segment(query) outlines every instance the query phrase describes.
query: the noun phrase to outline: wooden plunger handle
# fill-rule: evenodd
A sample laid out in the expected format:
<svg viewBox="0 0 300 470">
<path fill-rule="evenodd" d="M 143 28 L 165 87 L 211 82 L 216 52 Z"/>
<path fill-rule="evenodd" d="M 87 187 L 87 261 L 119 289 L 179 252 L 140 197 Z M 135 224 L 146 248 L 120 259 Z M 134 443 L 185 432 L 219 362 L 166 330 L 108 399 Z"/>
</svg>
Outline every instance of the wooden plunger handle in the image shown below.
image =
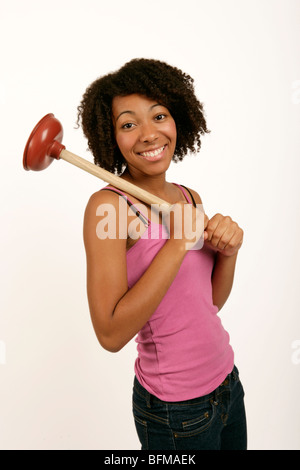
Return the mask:
<svg viewBox="0 0 300 470">
<path fill-rule="evenodd" d="M 97 166 L 82 158 L 72 153 L 65 149 L 64 149 L 59 153 L 59 158 L 66 161 L 91 174 L 97 177 L 119 189 L 130 194 L 140 200 L 150 205 L 155 204 L 164 205 L 166 209 L 170 208 L 171 204 L 140 188 L 133 184 L 126 181 L 118 176 L 113 174 L 102 168 Z M 162 206 L 161 210 L 165 209 Z"/>
</svg>

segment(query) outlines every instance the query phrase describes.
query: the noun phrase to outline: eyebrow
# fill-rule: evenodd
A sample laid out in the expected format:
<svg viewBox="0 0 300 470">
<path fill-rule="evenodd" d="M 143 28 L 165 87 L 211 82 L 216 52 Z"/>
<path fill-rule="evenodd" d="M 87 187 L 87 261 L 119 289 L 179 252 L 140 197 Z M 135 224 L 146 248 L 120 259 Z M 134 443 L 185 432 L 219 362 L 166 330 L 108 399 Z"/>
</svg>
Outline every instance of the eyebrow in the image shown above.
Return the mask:
<svg viewBox="0 0 300 470">
<path fill-rule="evenodd" d="M 124 113 L 128 113 L 132 115 L 133 115 L 137 114 L 133 111 L 129 110 L 124 110 L 126 111 L 122 111 L 118 116 L 115 121 L 116 123 L 117 121 L 121 115 L 126 114 Z M 159 103 L 155 103 L 157 104 L 152 105 L 149 109 L 150 112 L 154 107 L 159 106 L 164 106 Z"/>
</svg>

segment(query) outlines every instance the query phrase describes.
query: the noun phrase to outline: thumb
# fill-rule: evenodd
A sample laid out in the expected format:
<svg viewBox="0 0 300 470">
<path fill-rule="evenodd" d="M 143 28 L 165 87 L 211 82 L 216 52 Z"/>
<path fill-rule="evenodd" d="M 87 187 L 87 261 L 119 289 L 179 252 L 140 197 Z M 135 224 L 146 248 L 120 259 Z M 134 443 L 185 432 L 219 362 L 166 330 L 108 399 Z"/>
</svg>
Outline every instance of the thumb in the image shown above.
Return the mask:
<svg viewBox="0 0 300 470">
<path fill-rule="evenodd" d="M 207 215 L 205 213 L 204 215 L 204 228 L 205 230 L 208 224 L 209 220 L 209 219 Z"/>
<path fill-rule="evenodd" d="M 207 240 L 208 236 L 208 232 L 207 234 L 206 229 L 208 225 L 209 219 L 207 215 L 205 213 L 204 218 L 204 230 L 203 235 L 204 241 Z"/>
</svg>

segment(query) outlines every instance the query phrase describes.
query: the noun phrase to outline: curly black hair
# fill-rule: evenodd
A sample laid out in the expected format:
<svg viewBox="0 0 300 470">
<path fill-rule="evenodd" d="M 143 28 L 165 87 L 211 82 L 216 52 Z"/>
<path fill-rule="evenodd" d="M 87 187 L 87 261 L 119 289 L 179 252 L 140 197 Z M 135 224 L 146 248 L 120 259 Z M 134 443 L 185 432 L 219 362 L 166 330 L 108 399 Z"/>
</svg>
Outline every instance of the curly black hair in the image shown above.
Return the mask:
<svg viewBox="0 0 300 470">
<path fill-rule="evenodd" d="M 132 94 L 139 94 L 151 99 L 156 100 L 168 109 L 176 123 L 177 135 L 176 146 L 172 161 L 181 161 L 188 152 L 196 152 L 200 150 L 201 144 L 200 136 L 210 132 L 207 127 L 203 109 L 203 104 L 199 102 L 195 95 L 194 88 L 194 80 L 179 69 L 156 59 L 134 59 L 128 62 L 117 71 L 98 78 L 85 91 L 81 103 L 78 107 L 78 114 L 77 125 L 81 124 L 84 133 L 88 141 L 88 146 L 94 157 L 95 164 L 120 175 L 126 166 L 126 162 L 115 141 L 112 117 L 112 101 L 115 96 L 126 96 Z"/>
</svg>

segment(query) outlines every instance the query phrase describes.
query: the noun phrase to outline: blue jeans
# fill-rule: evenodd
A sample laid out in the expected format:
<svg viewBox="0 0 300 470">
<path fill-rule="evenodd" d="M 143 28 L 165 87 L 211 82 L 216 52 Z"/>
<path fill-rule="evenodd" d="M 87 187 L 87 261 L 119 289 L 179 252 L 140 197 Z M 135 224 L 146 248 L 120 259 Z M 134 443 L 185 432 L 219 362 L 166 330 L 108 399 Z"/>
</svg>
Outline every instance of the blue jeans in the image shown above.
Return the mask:
<svg viewBox="0 0 300 470">
<path fill-rule="evenodd" d="M 246 419 L 244 403 L 244 391 L 239 378 L 238 370 L 235 366 L 233 371 L 229 374 L 222 384 L 213 392 L 205 396 L 190 400 L 179 402 L 164 402 L 148 392 L 138 381 L 135 376 L 133 391 L 133 413 L 137 432 L 141 445 L 141 450 L 247 450 L 247 438 Z"/>
</svg>

